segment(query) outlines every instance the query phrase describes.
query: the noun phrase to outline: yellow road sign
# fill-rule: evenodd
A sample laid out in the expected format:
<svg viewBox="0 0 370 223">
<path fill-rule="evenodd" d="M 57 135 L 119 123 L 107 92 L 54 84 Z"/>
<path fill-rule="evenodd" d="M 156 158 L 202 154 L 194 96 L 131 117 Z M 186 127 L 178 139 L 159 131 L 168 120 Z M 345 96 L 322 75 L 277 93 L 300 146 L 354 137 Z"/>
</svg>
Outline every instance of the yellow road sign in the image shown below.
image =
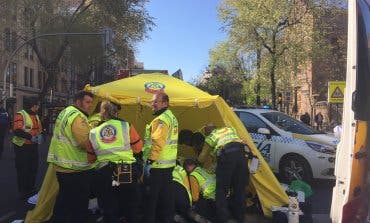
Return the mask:
<svg viewBox="0 0 370 223">
<path fill-rule="evenodd" d="M 328 102 L 331 103 L 343 103 L 344 96 L 345 82 L 346 81 L 330 81 L 332 82 L 328 82 Z"/>
</svg>

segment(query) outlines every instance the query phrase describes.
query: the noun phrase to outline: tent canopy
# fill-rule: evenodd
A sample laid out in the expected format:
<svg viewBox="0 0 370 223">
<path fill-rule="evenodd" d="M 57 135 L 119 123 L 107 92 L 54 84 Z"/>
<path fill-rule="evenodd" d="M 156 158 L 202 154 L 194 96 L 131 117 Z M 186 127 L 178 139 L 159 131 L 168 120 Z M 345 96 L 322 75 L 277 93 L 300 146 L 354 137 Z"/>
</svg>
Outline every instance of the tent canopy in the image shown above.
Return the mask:
<svg viewBox="0 0 370 223">
<path fill-rule="evenodd" d="M 212 123 L 219 127 L 224 126 L 232 126 L 236 129 L 239 136 L 250 147 L 252 152 L 260 159 L 260 165 L 256 174 L 252 174 L 250 180 L 250 187 L 257 192 L 259 198 L 265 215 L 271 217 L 272 213 L 271 210 L 272 206 L 281 206 L 288 203 L 288 197 L 273 174 L 268 165 L 258 151 L 247 131 L 242 123 L 232 110 L 220 96 L 213 96 L 183 81 L 173 77 L 159 73 L 154 73 L 150 74 L 141 74 L 133 77 L 122 79 L 94 87 L 87 85 L 84 90 L 92 93 L 96 96 L 94 100 L 95 104 L 103 100 L 110 100 L 123 106 L 120 112 L 120 117 L 133 124 L 142 137 L 145 130 L 145 125 L 150 123 L 154 118 L 150 104 L 154 92 L 162 91 L 168 94 L 170 102 L 170 108 L 179 121 L 179 130 L 188 129 L 194 131 L 198 130 L 208 123 Z"/>
</svg>

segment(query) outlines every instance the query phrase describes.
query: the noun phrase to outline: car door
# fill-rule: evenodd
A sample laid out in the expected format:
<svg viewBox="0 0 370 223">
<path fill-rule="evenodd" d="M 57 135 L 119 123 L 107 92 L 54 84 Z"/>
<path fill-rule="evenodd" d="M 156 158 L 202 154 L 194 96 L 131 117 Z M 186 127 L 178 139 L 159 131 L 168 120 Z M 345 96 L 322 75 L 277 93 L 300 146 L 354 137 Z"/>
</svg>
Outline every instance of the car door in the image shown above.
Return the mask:
<svg viewBox="0 0 370 223">
<path fill-rule="evenodd" d="M 275 146 L 276 148 L 275 142 L 272 141 L 272 135 L 276 134 L 274 130 L 270 128 L 267 124 L 256 115 L 249 112 L 239 111 L 236 112 L 246 128 L 247 129 L 257 148 L 266 161 L 273 170 L 275 169 L 275 158 L 274 160 Z M 262 134 L 258 133 L 258 128 L 265 128 L 269 129 L 271 134 L 269 135 Z"/>
</svg>

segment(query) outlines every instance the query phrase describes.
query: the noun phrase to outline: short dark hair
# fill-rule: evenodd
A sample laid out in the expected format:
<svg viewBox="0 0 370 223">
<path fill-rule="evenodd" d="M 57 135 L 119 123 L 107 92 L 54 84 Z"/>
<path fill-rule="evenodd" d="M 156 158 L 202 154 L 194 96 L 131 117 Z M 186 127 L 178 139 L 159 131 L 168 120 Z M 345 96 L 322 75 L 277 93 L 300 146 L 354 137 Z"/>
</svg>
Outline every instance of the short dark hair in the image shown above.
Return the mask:
<svg viewBox="0 0 370 223">
<path fill-rule="evenodd" d="M 191 141 L 193 132 L 191 130 L 187 129 L 184 129 L 180 131 L 178 137 L 178 144 L 183 144 L 191 146 L 189 145 L 191 145 Z"/>
<path fill-rule="evenodd" d="M 74 95 L 73 100 L 75 102 L 79 100 L 83 100 L 85 96 L 88 96 L 93 98 L 94 96 L 92 93 L 84 91 L 79 91 Z"/>
<path fill-rule="evenodd" d="M 183 163 L 183 167 L 186 168 L 186 166 L 191 165 L 199 166 L 198 165 L 198 163 L 195 159 L 191 158 L 186 158 Z"/>
<path fill-rule="evenodd" d="M 194 134 L 193 132 L 191 139 L 191 143 L 194 148 L 198 150 L 201 150 L 203 146 L 205 139 L 204 135 L 203 134 L 199 132 L 195 132 Z"/>
<path fill-rule="evenodd" d="M 34 105 L 38 105 L 40 104 L 40 100 L 38 98 L 34 97 L 29 97 L 31 98 L 26 98 L 28 99 L 24 100 L 24 105 L 25 109 L 31 109 Z"/>
</svg>

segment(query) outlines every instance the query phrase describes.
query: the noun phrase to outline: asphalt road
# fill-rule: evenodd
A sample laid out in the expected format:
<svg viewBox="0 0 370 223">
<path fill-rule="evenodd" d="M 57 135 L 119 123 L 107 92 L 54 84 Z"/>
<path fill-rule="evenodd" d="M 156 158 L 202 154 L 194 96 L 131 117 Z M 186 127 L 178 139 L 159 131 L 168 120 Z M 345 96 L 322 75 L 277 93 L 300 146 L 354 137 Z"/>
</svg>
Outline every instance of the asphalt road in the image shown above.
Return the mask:
<svg viewBox="0 0 370 223">
<path fill-rule="evenodd" d="M 0 161 L 0 186 L 1 190 L 0 195 L 0 223 L 8 223 L 16 219 L 24 219 L 27 211 L 33 208 L 33 205 L 28 204 L 25 200 L 20 200 L 16 180 L 16 174 L 14 162 L 14 152 L 8 136 L 6 141 L 3 155 Z M 315 223 L 326 223 L 330 222 L 329 217 L 331 197 L 332 195 L 332 188 L 334 185 L 334 181 L 315 181 L 311 184 L 314 194 L 312 200 L 313 217 Z M 49 141 L 48 141 L 39 146 L 40 161 L 39 172 L 37 176 L 37 188 L 40 188 L 47 167 L 46 158 Z M 254 216 L 249 216 L 249 223 L 258 222 L 267 222 L 264 220 L 253 220 Z"/>
</svg>

